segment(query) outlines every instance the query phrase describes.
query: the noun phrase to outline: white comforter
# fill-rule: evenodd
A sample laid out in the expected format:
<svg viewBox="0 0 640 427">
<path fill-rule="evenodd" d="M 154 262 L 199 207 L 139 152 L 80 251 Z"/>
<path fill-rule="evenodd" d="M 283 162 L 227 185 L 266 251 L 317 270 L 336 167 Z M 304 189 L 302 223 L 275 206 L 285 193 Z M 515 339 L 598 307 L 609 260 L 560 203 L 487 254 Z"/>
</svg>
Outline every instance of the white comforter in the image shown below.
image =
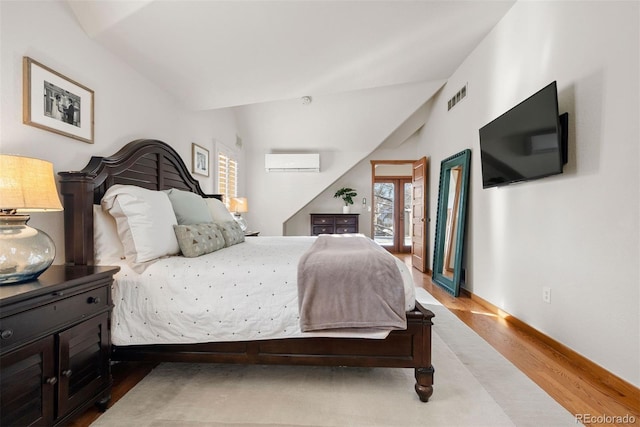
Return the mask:
<svg viewBox="0 0 640 427">
<path fill-rule="evenodd" d="M 236 341 L 325 336 L 385 338 L 389 331 L 366 331 L 358 330 L 302 333 L 299 324 L 296 277 L 298 260 L 314 241 L 315 237 L 248 237 L 245 242 L 197 258 L 173 257 L 163 258 L 150 265 L 141 273 L 136 273 L 124 262 L 120 264 L 122 270 L 116 275 L 112 293 L 114 305 L 112 328 L 112 342 L 117 345 L 132 345 Z M 401 261 L 394 257 L 402 274 L 407 312 L 415 305 L 414 285 L 409 268 Z"/>
</svg>

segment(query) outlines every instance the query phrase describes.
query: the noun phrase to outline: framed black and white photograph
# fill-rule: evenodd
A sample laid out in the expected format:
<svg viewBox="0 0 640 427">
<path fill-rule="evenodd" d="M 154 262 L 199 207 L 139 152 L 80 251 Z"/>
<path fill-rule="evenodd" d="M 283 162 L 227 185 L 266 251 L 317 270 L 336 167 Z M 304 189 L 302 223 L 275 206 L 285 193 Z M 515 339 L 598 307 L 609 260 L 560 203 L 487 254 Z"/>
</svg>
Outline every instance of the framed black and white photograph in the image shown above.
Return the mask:
<svg viewBox="0 0 640 427">
<path fill-rule="evenodd" d="M 78 83 L 42 64 L 28 57 L 23 57 L 23 123 L 56 133 L 88 143 L 94 143 L 94 91 Z"/>
<path fill-rule="evenodd" d="M 209 151 L 206 149 L 192 142 L 192 172 L 200 175 L 209 176 Z"/>
</svg>

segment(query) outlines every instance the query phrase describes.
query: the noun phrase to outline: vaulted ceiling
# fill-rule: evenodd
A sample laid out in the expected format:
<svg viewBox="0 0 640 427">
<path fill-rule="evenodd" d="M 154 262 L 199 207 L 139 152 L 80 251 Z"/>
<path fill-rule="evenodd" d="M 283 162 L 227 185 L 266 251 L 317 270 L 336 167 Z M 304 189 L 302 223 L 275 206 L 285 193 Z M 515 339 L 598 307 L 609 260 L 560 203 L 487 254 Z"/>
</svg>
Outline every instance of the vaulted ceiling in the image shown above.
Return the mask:
<svg viewBox="0 0 640 427">
<path fill-rule="evenodd" d="M 376 1 L 266 0 L 248 1 L 178 0 L 115 1 L 101 0 L 97 1 L 67 0 L 68 4 L 87 34 L 139 72 L 173 95 L 190 109 L 204 110 L 325 94 L 329 94 L 408 83 L 435 81 L 448 78 L 513 4 L 516 0 L 426 1 L 384 0 Z"/>
</svg>

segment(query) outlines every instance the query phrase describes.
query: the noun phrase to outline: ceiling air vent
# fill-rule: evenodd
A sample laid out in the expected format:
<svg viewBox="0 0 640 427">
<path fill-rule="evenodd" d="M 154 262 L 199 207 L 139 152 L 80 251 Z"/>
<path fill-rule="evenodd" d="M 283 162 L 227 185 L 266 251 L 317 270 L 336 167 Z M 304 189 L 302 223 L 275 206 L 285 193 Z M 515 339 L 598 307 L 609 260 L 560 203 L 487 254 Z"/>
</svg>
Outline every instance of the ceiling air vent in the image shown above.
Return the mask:
<svg viewBox="0 0 640 427">
<path fill-rule="evenodd" d="M 467 92 L 467 84 L 465 84 L 465 86 L 460 89 L 452 98 L 448 100 L 448 110 L 450 110 L 466 96 Z"/>
</svg>

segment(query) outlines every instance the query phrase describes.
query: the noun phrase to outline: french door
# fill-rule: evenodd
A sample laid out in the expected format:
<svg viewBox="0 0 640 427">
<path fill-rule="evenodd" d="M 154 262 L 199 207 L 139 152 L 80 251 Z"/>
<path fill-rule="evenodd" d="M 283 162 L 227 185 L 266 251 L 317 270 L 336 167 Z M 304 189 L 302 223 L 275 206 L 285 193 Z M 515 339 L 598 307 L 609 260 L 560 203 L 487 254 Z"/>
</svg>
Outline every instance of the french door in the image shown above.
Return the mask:
<svg viewBox="0 0 640 427">
<path fill-rule="evenodd" d="M 373 232 L 374 240 L 391 252 L 402 253 L 411 253 L 412 241 L 412 179 L 408 177 L 397 178 L 385 177 L 375 177 L 373 188 L 373 205 L 374 209 L 373 220 Z"/>
<path fill-rule="evenodd" d="M 427 252 L 426 248 L 427 244 L 427 202 L 426 198 L 427 182 L 427 173 L 428 161 L 426 157 L 425 156 L 413 163 L 412 182 L 412 189 L 413 193 L 412 200 L 412 224 L 413 228 L 412 233 L 412 266 L 422 272 L 427 271 Z"/>
</svg>

